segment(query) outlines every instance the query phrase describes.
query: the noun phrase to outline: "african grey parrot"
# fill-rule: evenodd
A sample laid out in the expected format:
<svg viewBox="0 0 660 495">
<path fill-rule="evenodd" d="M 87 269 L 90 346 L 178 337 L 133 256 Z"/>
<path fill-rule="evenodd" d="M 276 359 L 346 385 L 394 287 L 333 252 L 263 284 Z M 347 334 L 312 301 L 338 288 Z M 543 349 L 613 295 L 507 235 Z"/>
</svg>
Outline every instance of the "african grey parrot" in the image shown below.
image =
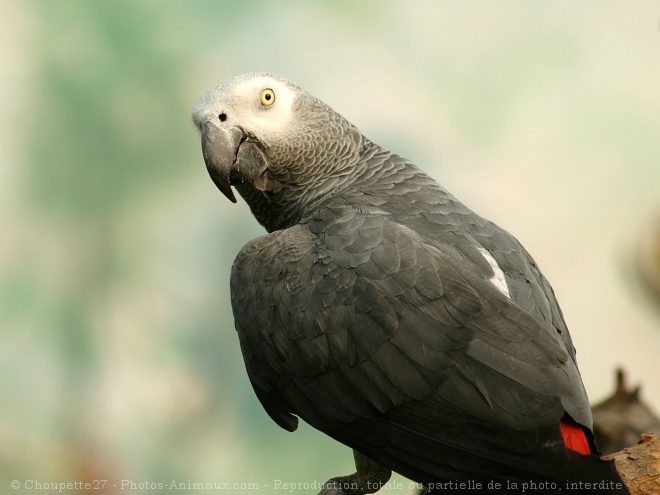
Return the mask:
<svg viewBox="0 0 660 495">
<path fill-rule="evenodd" d="M 355 450 L 356 464 L 370 463 L 402 474 L 442 493 L 463 493 L 466 488 L 487 493 L 554 493 L 558 487 L 573 493 L 600 493 L 627 493 L 612 464 L 599 459 L 594 441 L 589 403 L 576 363 L 574 347 L 552 288 L 532 258 L 513 236 L 469 209 L 412 163 L 367 140 L 354 126 L 322 102 L 280 76 L 253 73 L 235 77 L 206 92 L 196 104 L 191 117 L 201 133 L 203 156 L 210 176 L 223 194 L 234 202 L 233 186 L 269 233 L 246 244 L 235 259 L 231 274 L 232 307 L 246 369 L 255 393 L 268 414 L 283 429 L 295 431 L 299 418 Z"/>
</svg>

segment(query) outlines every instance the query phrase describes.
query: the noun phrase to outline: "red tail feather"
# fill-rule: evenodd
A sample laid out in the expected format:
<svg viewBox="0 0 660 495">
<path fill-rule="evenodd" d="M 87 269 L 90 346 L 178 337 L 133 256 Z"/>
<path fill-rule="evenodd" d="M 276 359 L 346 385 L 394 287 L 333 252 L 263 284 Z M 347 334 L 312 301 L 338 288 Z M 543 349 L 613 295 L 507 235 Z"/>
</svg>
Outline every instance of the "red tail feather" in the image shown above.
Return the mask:
<svg viewBox="0 0 660 495">
<path fill-rule="evenodd" d="M 568 418 L 563 418 L 560 423 L 561 432 L 564 440 L 565 446 L 569 449 L 579 453 L 587 455 L 591 454 L 591 450 L 585 433 L 581 426 Z"/>
</svg>

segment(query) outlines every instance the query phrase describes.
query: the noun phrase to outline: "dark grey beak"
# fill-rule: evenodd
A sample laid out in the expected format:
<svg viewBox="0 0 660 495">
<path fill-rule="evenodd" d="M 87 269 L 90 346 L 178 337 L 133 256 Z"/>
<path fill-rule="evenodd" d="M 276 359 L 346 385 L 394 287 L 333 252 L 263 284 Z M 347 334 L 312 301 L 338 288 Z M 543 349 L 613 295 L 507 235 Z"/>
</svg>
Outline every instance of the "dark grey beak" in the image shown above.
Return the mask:
<svg viewBox="0 0 660 495">
<path fill-rule="evenodd" d="M 239 129 L 234 127 L 227 129 L 222 128 L 211 121 L 206 121 L 202 124 L 201 137 L 201 142 L 203 155 L 206 166 L 210 176 L 220 191 L 233 203 L 237 202 L 236 198 L 231 187 L 230 176 L 232 168 L 236 161 L 239 147 L 243 138 L 243 132 Z"/>
</svg>

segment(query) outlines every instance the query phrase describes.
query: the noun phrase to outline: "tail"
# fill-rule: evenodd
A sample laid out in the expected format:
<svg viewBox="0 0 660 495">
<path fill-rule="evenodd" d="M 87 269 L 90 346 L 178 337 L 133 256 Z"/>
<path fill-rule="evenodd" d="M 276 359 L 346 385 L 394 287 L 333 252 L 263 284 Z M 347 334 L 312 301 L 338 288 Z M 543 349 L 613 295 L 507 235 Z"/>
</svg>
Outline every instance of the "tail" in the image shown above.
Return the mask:
<svg viewBox="0 0 660 495">
<path fill-rule="evenodd" d="M 509 468 L 506 476 L 494 476 L 492 483 L 480 478 L 477 493 L 496 495 L 555 495 L 559 494 L 576 495 L 631 495 L 616 470 L 614 462 L 601 460 L 591 431 L 575 422 L 568 414 L 561 420 L 560 429 L 564 444 L 568 451 L 569 463 L 559 470 L 532 473 L 524 468 L 519 470 Z M 466 484 L 453 486 L 447 482 L 443 483 L 429 484 L 423 494 L 463 494 L 476 487 Z"/>
<path fill-rule="evenodd" d="M 563 490 L 572 493 L 624 495 L 629 495 L 629 491 L 621 479 L 616 469 L 614 462 L 601 460 L 597 458 L 600 454 L 597 448 L 591 431 L 576 422 L 566 414 L 559 424 L 564 443 L 569 452 L 571 472 L 577 474 L 567 480 Z"/>
<path fill-rule="evenodd" d="M 566 414 L 560 423 L 561 432 L 566 448 L 573 451 L 584 455 L 597 454 L 598 453 L 593 442 L 589 443 L 584 427 L 575 422 L 571 417 Z"/>
</svg>

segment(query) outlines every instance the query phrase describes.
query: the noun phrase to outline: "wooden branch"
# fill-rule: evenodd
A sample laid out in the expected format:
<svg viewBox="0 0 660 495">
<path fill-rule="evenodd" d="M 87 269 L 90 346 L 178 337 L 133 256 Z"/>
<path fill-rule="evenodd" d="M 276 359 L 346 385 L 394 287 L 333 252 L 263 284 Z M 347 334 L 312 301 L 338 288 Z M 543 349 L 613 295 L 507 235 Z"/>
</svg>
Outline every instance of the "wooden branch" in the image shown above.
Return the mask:
<svg viewBox="0 0 660 495">
<path fill-rule="evenodd" d="M 632 447 L 626 448 L 619 452 L 605 456 L 604 459 L 613 459 L 619 474 L 629 490 L 631 495 L 660 495 L 660 439 L 654 433 L 643 433 L 639 443 Z"/>
</svg>

